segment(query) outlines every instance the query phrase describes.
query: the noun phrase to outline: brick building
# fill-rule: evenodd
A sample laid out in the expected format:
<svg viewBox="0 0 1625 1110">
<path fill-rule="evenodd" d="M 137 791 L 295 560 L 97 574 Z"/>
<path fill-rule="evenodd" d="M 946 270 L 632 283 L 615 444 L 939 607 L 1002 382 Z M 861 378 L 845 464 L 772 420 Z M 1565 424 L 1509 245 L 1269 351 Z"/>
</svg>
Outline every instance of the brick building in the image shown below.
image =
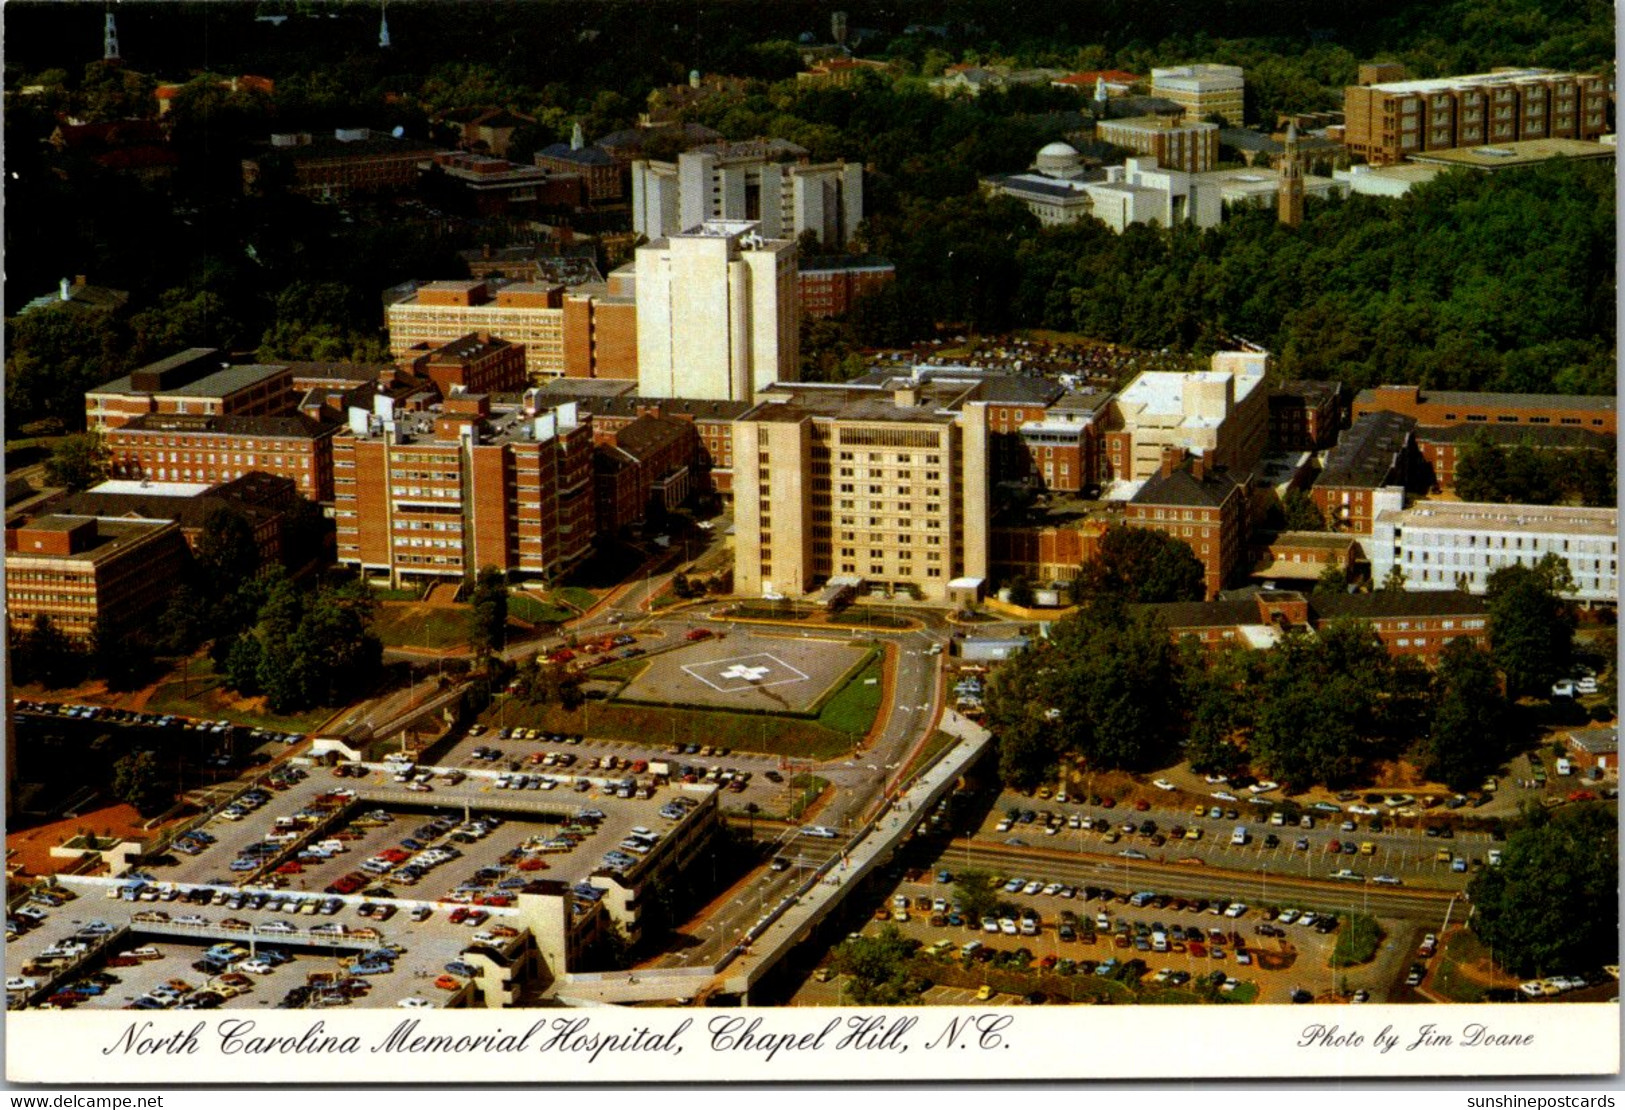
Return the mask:
<svg viewBox="0 0 1625 1110">
<path fill-rule="evenodd" d="M 560 381 L 539 394 L 543 402 L 553 404 L 571 401 L 578 403 L 581 411 L 591 417 L 595 435 L 601 443 L 645 416 L 655 416 L 688 422 L 696 433 L 691 443 L 693 453 L 687 463 L 693 488 L 696 492 L 731 497 L 733 488 L 733 446 L 734 422 L 752 407 L 749 402 L 643 397 L 630 392 L 614 395 L 593 395 L 571 391 L 570 382 Z"/>
<path fill-rule="evenodd" d="M 1160 470 L 1148 478 L 1126 505 L 1126 522 L 1129 526 L 1156 530 L 1187 543 L 1204 568 L 1204 587 L 1210 599 L 1225 587 L 1245 551 L 1243 544 L 1247 506 L 1246 488 L 1222 469 L 1211 469 L 1205 457 L 1198 456 L 1182 463 L 1177 450 L 1166 451 Z"/>
<path fill-rule="evenodd" d="M 534 381 L 557 377 L 636 377 L 635 303 L 612 282 L 605 286 L 577 286 L 571 290 L 557 282 L 504 282 L 495 279 L 433 281 L 390 294 L 385 312 L 392 356 L 400 359 L 417 344 L 444 344 L 476 332 L 524 346 L 527 374 Z"/>
<path fill-rule="evenodd" d="M 106 431 L 144 414 L 271 415 L 292 411 L 294 404 L 292 373 L 287 365 L 228 366 L 217 349 L 193 348 L 153 363 L 85 392 L 87 429 Z"/>
<path fill-rule="evenodd" d="M 1154 159 L 1160 168 L 1200 174 L 1211 170 L 1218 164 L 1219 128 L 1217 124 L 1202 121 L 1202 116 L 1188 117 L 1183 121 L 1168 116 L 1149 115 L 1141 117 L 1101 120 L 1096 127 L 1096 135 L 1101 140 Z"/>
<path fill-rule="evenodd" d="M 1562 742 L 1568 758 L 1584 773 L 1597 773 L 1597 777 L 1611 776 L 1617 778 L 1619 769 L 1617 739 L 1618 725 L 1572 730 L 1563 734 Z"/>
<path fill-rule="evenodd" d="M 1109 521 L 1103 517 L 1084 516 L 1073 519 L 1024 523 L 994 521 L 990 534 L 990 560 L 993 577 L 1004 581 L 1019 574 L 1034 582 L 1059 582 L 1073 580 L 1079 566 L 1095 557 Z"/>
<path fill-rule="evenodd" d="M 523 389 L 527 383 L 524 346 L 482 333 L 471 333 L 443 345 L 426 342 L 414 345 L 401 358 L 403 368 L 432 382 L 442 398 L 450 396 L 456 388 L 468 393 L 514 392 Z"/>
<path fill-rule="evenodd" d="M 1454 591 L 1419 594 L 1397 591 L 1379 591 L 1367 594 L 1325 592 L 1309 594 L 1285 590 L 1264 590 L 1251 597 L 1232 600 L 1159 604 L 1135 607 L 1162 620 L 1175 640 L 1190 636 L 1209 648 L 1235 644 L 1260 650 L 1275 646 L 1288 630 L 1320 631 L 1339 621 L 1358 622 L 1371 628 L 1391 656 L 1414 656 L 1431 665 L 1436 664 L 1446 644 L 1462 637 L 1481 644 L 1487 639 L 1487 620 L 1482 599 Z"/>
<path fill-rule="evenodd" d="M 151 415 L 140 417 L 105 433 L 104 441 L 110 453 L 110 473 L 117 477 L 168 482 L 226 483 L 257 471 L 292 479 L 301 497 L 324 503 L 333 499 L 332 441 L 340 425 L 316 421 L 303 414 L 277 416 Z"/>
<path fill-rule="evenodd" d="M 263 566 L 283 559 L 284 535 L 289 513 L 294 509 L 300 496 L 292 479 L 257 471 L 216 487 L 200 483 L 111 480 L 62 500 L 52 508 L 60 514 L 115 519 L 131 518 L 177 522 L 188 548 L 195 553 L 210 514 L 223 510 L 239 515 L 251 529 Z"/>
<path fill-rule="evenodd" d="M 692 490 L 690 463 L 696 453 L 698 439 L 693 422 L 652 414 L 641 416 L 608 435 L 595 430 L 594 477 L 598 533 L 608 536 L 652 516 L 661 516 L 683 505 Z"/>
<path fill-rule="evenodd" d="M 1332 445 L 1341 424 L 1341 383 L 1295 380 L 1277 383 L 1271 386 L 1269 398 L 1269 447 L 1274 450 L 1302 450 L 1317 451 Z"/>
<path fill-rule="evenodd" d="M 590 553 L 594 530 L 591 421 L 581 421 L 573 403 L 532 415 L 519 406 L 495 406 L 483 394 L 448 397 L 438 413 L 403 411 L 385 398 L 378 398 L 373 413 L 353 409 L 348 426 L 334 438 L 334 501 L 339 563 L 392 582 L 430 578 L 463 578 L 491 565 L 512 575 L 554 578 L 580 564 Z"/>
<path fill-rule="evenodd" d="M 1357 540 L 1352 535 L 1322 532 L 1282 532 L 1277 534 L 1264 536 L 1255 548 L 1252 577 L 1262 580 L 1303 583 L 1312 586 L 1328 568 L 1334 568 L 1349 576 L 1361 554 Z"/>
<path fill-rule="evenodd" d="M 332 137 L 315 138 L 308 133 L 276 134 L 271 137 L 271 152 L 241 162 L 244 192 L 261 193 L 268 183 L 284 186 L 287 190 L 317 200 L 340 201 L 353 194 L 402 191 L 415 186 L 422 170 L 431 163 L 438 148 L 422 141 L 379 134 L 363 129 L 337 129 Z"/>
<path fill-rule="evenodd" d="M 582 140 L 578 124 L 577 132 L 571 144 L 555 143 L 536 153 L 533 160 L 535 165 L 554 174 L 579 176 L 584 183 L 584 196 L 586 203 L 595 205 L 621 202 L 625 197 L 624 173 L 620 165 L 610 153 L 595 145 L 588 145 Z"/>
<path fill-rule="evenodd" d="M 1205 120 L 1212 115 L 1219 115 L 1230 127 L 1241 127 L 1244 121 L 1245 76 L 1242 67 L 1203 63 L 1176 67 L 1153 68 L 1151 76 L 1151 96 L 1171 100 L 1182 108 L 1185 120 Z"/>
<path fill-rule="evenodd" d="M 1493 72 L 1425 80 L 1397 81 L 1346 87 L 1344 95 L 1344 140 L 1349 152 L 1375 165 L 1392 165 L 1415 153 L 1548 138 L 1595 139 L 1608 132 L 1609 88 L 1605 76 L 1562 72 L 1548 69 L 1510 67 Z"/>
<path fill-rule="evenodd" d="M 864 295 L 895 283 L 896 269 L 893 263 L 875 256 L 847 256 L 812 257 L 801 259 L 799 264 L 798 285 L 802 316 L 813 318 L 827 318 L 844 315 Z"/>
<path fill-rule="evenodd" d="M 53 625 L 75 641 L 89 645 L 100 621 L 103 630 L 118 635 L 135 630 L 154 619 L 167 600 L 170 590 L 183 576 L 188 553 L 179 526 L 171 520 L 107 519 L 51 513 L 6 526 L 6 616 L 11 629 L 29 631 L 38 617 L 48 615 Z"/>
<path fill-rule="evenodd" d="M 1387 385 L 1361 391 L 1355 398 L 1352 414 L 1355 419 L 1369 412 L 1387 411 L 1410 416 L 1422 427 L 1446 427 L 1460 424 L 1570 427 L 1617 435 L 1617 405 L 1614 396 L 1596 396 L 1426 391 L 1415 385 Z"/>
<path fill-rule="evenodd" d="M 1308 493 L 1331 527 L 1355 533 L 1370 534 L 1376 510 L 1375 494 L 1387 487 L 1406 487 L 1412 482 L 1415 457 L 1414 430 L 1417 422 L 1411 417 L 1389 412 L 1371 412 L 1358 417 L 1327 456 L 1327 462 Z"/>
</svg>

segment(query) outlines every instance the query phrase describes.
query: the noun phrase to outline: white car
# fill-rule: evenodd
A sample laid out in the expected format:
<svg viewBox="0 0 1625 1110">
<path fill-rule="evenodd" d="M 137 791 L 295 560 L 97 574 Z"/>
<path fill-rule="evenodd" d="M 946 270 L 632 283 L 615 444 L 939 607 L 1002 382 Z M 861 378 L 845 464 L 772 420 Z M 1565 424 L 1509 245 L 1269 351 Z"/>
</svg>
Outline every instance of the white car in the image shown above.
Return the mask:
<svg viewBox="0 0 1625 1110">
<path fill-rule="evenodd" d="M 7 978 L 6 991 L 30 991 L 38 988 L 41 982 L 37 979 L 14 976 Z"/>
<path fill-rule="evenodd" d="M 1052 882 L 1045 887 L 1042 893 L 1047 896 L 1054 896 L 1059 895 L 1062 889 L 1062 884 L 1056 882 Z"/>
<path fill-rule="evenodd" d="M 1044 884 L 1036 879 L 1027 883 L 1024 887 L 1022 893 L 1028 896 L 1039 894 L 1043 890 Z"/>
<path fill-rule="evenodd" d="M 199 915 L 191 914 L 178 916 L 173 923 L 180 925 L 197 926 L 205 926 L 209 924 L 208 919 Z"/>
<path fill-rule="evenodd" d="M 261 975 L 266 975 L 272 973 L 275 967 L 273 963 L 263 958 L 255 958 L 243 962 L 237 966 L 236 970 Z"/>
<path fill-rule="evenodd" d="M 1236 903 L 1229 906 L 1224 912 L 1224 916 L 1232 918 L 1238 918 L 1244 915 L 1248 909 L 1247 905 L 1243 903 Z"/>
<path fill-rule="evenodd" d="M 402 999 L 396 1005 L 401 1008 L 432 1008 L 435 1004 L 426 999 L 414 996 Z"/>
<path fill-rule="evenodd" d="M 1153 786 L 1164 791 L 1173 791 L 1178 788 L 1171 782 L 1163 778 L 1159 778 L 1153 781 Z"/>
<path fill-rule="evenodd" d="M 1212 793 L 1212 797 L 1217 800 L 1229 802 L 1234 802 L 1238 801 L 1238 797 L 1227 791 L 1218 791 Z"/>
<path fill-rule="evenodd" d="M 261 933 L 290 934 L 298 931 L 294 925 L 284 921 L 272 921 L 262 923 L 257 926 L 257 931 Z"/>
<path fill-rule="evenodd" d="M 1005 935 L 1012 936 L 1018 935 L 1019 928 L 1015 920 L 1010 918 L 1001 918 L 998 923 L 1000 932 Z"/>
<path fill-rule="evenodd" d="M 1263 794 L 1275 790 L 1279 788 L 1279 784 L 1273 781 L 1264 781 L 1255 784 L 1249 787 L 1249 791 L 1254 794 Z"/>
</svg>

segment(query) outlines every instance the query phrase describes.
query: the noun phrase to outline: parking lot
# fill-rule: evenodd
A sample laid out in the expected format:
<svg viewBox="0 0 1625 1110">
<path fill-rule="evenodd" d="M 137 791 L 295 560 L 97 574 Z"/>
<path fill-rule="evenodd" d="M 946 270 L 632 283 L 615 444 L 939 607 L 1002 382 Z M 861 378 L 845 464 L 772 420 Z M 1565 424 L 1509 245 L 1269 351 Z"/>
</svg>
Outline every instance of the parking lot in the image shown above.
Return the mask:
<svg viewBox="0 0 1625 1110">
<path fill-rule="evenodd" d="M 1460 889 L 1477 869 L 1488 865 L 1499 845 L 1488 832 L 1449 832 L 1442 836 L 1431 836 L 1421 827 L 1398 828 L 1391 819 L 1310 809 L 1290 823 L 1285 813 L 1276 819 L 1266 807 L 1233 800 L 1188 800 L 1189 808 L 1156 807 L 1144 798 L 1104 805 L 1106 798 L 1059 801 L 1004 793 L 975 834 L 995 842 L 1171 862 L 1195 860 L 1214 866 L 1324 879 L 1344 870 L 1379 883 Z M 1244 842 L 1236 844 L 1238 827 L 1245 830 Z"/>
</svg>

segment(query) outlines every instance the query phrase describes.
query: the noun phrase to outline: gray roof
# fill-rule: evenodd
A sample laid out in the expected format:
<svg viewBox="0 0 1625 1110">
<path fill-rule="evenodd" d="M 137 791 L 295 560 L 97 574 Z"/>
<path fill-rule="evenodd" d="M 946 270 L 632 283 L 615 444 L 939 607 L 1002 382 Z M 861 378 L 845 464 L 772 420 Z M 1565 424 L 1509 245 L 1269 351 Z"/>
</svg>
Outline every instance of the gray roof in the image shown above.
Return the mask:
<svg viewBox="0 0 1625 1110">
<path fill-rule="evenodd" d="M 1312 608 L 1323 619 L 1371 620 L 1385 618 L 1447 616 L 1478 616 L 1486 612 L 1484 599 L 1461 591 L 1401 591 L 1379 590 L 1370 593 L 1356 594 L 1325 592 L 1313 594 L 1311 601 Z"/>
<path fill-rule="evenodd" d="M 616 161 L 607 153 L 596 146 L 585 146 L 579 149 L 572 148 L 568 143 L 555 143 L 537 153 L 536 158 L 548 158 L 588 166 L 614 166 Z"/>
<path fill-rule="evenodd" d="M 320 422 L 302 414 L 283 415 L 227 416 L 196 414 L 144 414 L 126 423 L 119 431 L 206 433 L 210 434 L 315 439 L 334 433 L 340 425 Z"/>
<path fill-rule="evenodd" d="M 1147 614 L 1159 620 L 1171 630 L 1245 626 L 1264 623 L 1257 602 L 1250 598 L 1233 600 L 1221 600 L 1206 602 L 1179 602 L 1138 605 L 1130 607 L 1134 612 Z"/>
<path fill-rule="evenodd" d="M 1277 398 L 1292 398 L 1314 406 L 1323 403 L 1329 396 L 1333 398 L 1341 391 L 1341 383 L 1309 380 L 1290 380 L 1271 384 L 1271 398 L 1272 402 Z"/>
<path fill-rule="evenodd" d="M 1611 754 L 1618 750 L 1617 739 L 1617 726 L 1569 731 L 1567 735 L 1570 745 L 1593 755 Z"/>
<path fill-rule="evenodd" d="M 1326 465 L 1315 485 L 1375 489 L 1390 484 L 1396 479 L 1401 456 L 1417 424 L 1414 418 L 1384 411 L 1363 414 L 1343 434 L 1328 456 Z"/>
<path fill-rule="evenodd" d="M 1423 403 L 1436 406 L 1456 405 L 1465 408 L 1493 407 L 1517 410 L 1564 409 L 1574 411 L 1616 411 L 1616 397 L 1609 395 L 1527 394 L 1421 390 L 1418 399 Z M 1356 403 L 1365 407 L 1376 404 L 1380 401 L 1374 390 L 1366 389 L 1357 394 Z"/>
<path fill-rule="evenodd" d="M 1239 484 L 1223 469 L 1209 470 L 1204 479 L 1198 480 L 1187 465 L 1166 476 L 1159 470 L 1147 479 L 1132 499 L 1134 504 L 1143 504 L 1219 508 L 1235 492 Z"/>
</svg>

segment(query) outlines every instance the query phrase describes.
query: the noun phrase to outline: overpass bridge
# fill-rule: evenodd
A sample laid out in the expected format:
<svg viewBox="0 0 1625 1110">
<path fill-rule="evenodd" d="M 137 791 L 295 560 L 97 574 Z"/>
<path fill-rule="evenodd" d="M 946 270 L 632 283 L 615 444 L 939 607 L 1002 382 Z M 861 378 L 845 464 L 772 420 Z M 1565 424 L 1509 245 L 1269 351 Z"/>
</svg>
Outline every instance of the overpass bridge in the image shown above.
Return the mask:
<svg viewBox="0 0 1625 1110">
<path fill-rule="evenodd" d="M 765 913 L 714 966 L 561 975 L 554 995 L 564 1004 L 584 1006 L 687 1000 L 718 992 L 736 994 L 748 1003 L 749 993 L 789 951 L 805 940 L 873 870 L 886 864 L 936 804 L 992 743 L 991 733 L 965 718 L 949 711 L 939 726 L 959 740 L 933 765 L 882 806 L 875 816 L 806 880 Z"/>
</svg>

